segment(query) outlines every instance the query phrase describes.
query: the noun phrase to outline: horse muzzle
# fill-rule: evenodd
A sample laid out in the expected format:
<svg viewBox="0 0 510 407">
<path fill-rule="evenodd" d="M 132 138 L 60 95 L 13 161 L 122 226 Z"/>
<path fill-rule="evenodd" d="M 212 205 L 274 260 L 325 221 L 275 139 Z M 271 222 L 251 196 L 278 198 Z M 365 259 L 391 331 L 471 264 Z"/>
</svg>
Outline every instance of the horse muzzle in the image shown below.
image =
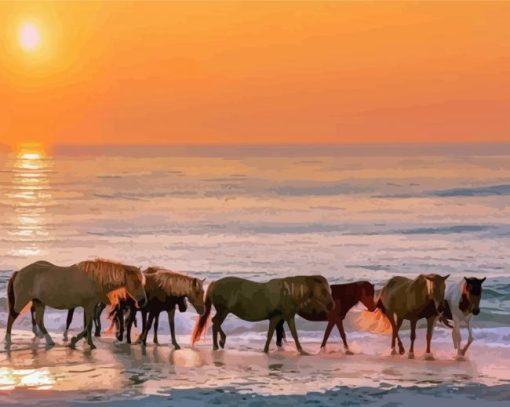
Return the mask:
<svg viewBox="0 0 510 407">
<path fill-rule="evenodd" d="M 480 309 L 478 308 L 474 309 L 473 310 L 472 312 L 474 316 L 478 315 L 480 313 Z"/>
<path fill-rule="evenodd" d="M 145 296 L 137 299 L 137 304 L 138 308 L 142 308 L 146 306 L 148 301 L 147 302 L 147 298 Z"/>
</svg>

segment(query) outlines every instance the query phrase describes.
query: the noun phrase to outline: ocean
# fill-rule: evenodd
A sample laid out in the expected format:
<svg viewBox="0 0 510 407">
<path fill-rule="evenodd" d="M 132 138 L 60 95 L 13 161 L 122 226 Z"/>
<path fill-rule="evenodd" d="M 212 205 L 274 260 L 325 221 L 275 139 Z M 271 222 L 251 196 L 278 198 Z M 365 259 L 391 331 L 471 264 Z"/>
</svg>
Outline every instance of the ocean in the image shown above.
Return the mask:
<svg viewBox="0 0 510 407">
<path fill-rule="evenodd" d="M 0 288 L 0 328 L 6 325 L 5 285 L 13 271 L 41 258 L 63 266 L 99 256 L 141 266 L 157 265 L 213 281 L 224 276 L 239 276 L 259 281 L 298 274 L 321 274 L 334 284 L 368 279 L 379 288 L 393 275 L 415 276 L 421 273 L 449 274 L 448 285 L 459 281 L 465 276 L 486 277 L 479 315 L 474 320 L 476 342 L 472 347 L 510 348 L 510 145 L 476 145 L 220 146 L 56 147 L 51 150 L 0 152 Z M 223 327 L 244 342 L 264 338 L 267 323 L 247 323 L 229 315 Z M 319 341 L 325 325 L 298 320 L 298 328 L 304 341 Z M 186 344 L 196 315 L 190 311 L 177 317 L 177 329 Z M 46 319 L 50 331 L 62 332 L 66 318 L 61 311 L 47 310 Z M 347 334 L 360 344 L 371 339 L 370 335 L 352 331 Z M 451 345 L 450 333 L 440 329 L 435 340 Z M 25 317 L 14 325 L 18 329 L 29 329 L 29 317 Z M 161 324 L 162 333 L 169 333 L 165 322 Z M 335 331 L 330 341 L 339 341 Z"/>
</svg>

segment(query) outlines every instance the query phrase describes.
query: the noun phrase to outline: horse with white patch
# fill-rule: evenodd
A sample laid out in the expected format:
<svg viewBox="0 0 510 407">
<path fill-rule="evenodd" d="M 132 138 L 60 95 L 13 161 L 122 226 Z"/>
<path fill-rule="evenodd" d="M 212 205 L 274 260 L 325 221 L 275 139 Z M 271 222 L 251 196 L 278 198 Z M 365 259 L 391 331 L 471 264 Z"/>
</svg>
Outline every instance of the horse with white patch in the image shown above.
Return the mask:
<svg viewBox="0 0 510 407">
<path fill-rule="evenodd" d="M 457 358 L 462 359 L 466 353 L 473 340 L 471 321 L 473 315 L 478 315 L 480 311 L 480 302 L 482 291 L 482 284 L 486 279 L 469 278 L 465 277 L 459 284 L 455 284 L 448 287 L 445 294 L 445 301 L 447 305 L 447 311 L 441 321 L 448 325 L 448 320 L 453 321 L 453 326 L 452 337 L 454 346 L 457 351 Z M 460 329 L 463 325 L 467 327 L 468 331 L 468 339 L 465 346 L 461 348 L 461 333 Z"/>
</svg>

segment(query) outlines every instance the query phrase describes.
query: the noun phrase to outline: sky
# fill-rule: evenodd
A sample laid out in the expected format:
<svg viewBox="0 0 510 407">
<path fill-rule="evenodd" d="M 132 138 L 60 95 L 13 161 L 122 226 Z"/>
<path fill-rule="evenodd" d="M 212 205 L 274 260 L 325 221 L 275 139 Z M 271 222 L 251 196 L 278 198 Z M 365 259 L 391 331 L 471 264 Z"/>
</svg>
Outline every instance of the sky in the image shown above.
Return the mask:
<svg viewBox="0 0 510 407">
<path fill-rule="evenodd" d="M 462 142 L 510 141 L 510 2 L 276 2 L 104 2 L 0 2 L 0 144 L 14 145 L 25 142 L 52 144 L 191 144 Z M 27 24 L 37 32 L 37 47 L 25 49 L 19 34 Z"/>
</svg>

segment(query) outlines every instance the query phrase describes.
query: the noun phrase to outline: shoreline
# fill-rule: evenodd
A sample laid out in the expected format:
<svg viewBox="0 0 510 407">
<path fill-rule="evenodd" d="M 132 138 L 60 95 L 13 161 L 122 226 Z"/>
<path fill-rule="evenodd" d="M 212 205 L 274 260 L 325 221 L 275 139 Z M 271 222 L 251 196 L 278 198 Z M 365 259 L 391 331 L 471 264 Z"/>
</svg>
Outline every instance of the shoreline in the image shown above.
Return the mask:
<svg viewBox="0 0 510 407">
<path fill-rule="evenodd" d="M 96 338 L 97 350 L 91 351 L 83 343 L 73 350 L 61 345 L 61 335 L 53 335 L 58 345 L 46 351 L 43 341 L 33 341 L 31 332 L 15 330 L 11 352 L 0 349 L 0 404 L 79 405 L 85 401 L 109 405 L 135 405 L 140 398 L 154 406 L 190 401 L 192 405 L 204 405 L 212 402 L 237 403 L 247 400 L 267 404 L 283 401 L 296 403 L 305 400 L 323 404 L 337 404 L 345 396 L 349 403 L 379 403 L 380 399 L 403 402 L 411 394 L 429 401 L 432 396 L 446 402 L 453 398 L 459 402 L 479 397 L 497 402 L 510 400 L 509 360 L 510 351 L 508 347 L 487 347 L 474 343 L 466 361 L 454 361 L 451 344 L 433 342 L 434 361 L 423 360 L 423 331 L 419 330 L 416 346 L 416 360 L 409 360 L 406 356 L 389 356 L 389 337 L 382 335 L 367 343 L 353 340 L 351 347 L 356 354 L 350 357 L 341 352 L 338 341 L 334 340 L 325 352 L 319 353 L 319 341 L 304 343 L 304 349 L 314 354 L 307 356 L 298 355 L 292 343 L 286 344 L 283 351 L 276 351 L 274 345 L 268 355 L 262 352 L 263 340 L 234 335 L 228 335 L 226 350 L 211 351 L 210 334 L 192 350 L 183 339 L 181 350 L 175 351 L 169 345 L 168 335 L 160 335 L 160 347 L 149 343 L 145 349 L 138 345 L 117 344 L 112 337 Z M 406 347 L 409 342 L 403 338 Z"/>
</svg>

